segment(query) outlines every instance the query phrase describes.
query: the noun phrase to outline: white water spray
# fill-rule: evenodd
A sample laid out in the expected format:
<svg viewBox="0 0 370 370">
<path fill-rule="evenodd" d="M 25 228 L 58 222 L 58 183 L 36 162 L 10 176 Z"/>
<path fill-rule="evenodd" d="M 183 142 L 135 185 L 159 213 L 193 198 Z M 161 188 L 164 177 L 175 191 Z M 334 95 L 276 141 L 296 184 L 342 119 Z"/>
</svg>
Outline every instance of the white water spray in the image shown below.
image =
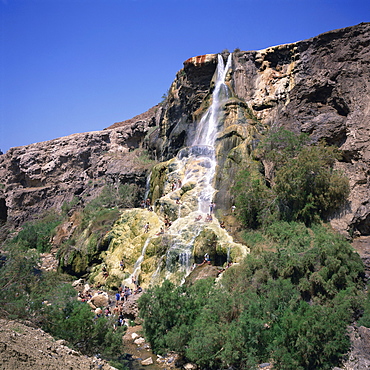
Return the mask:
<svg viewBox="0 0 370 370">
<path fill-rule="evenodd" d="M 210 107 L 203 116 L 198 126 L 196 134 L 192 144 L 192 146 L 204 145 L 213 147 L 214 146 L 220 120 L 220 108 L 224 102 L 226 102 L 229 97 L 229 90 L 225 82 L 225 78 L 228 71 L 231 66 L 232 54 L 229 55 L 226 65 L 224 63 L 222 56 L 218 53 L 218 62 L 216 72 L 216 76 L 215 87 L 212 96 L 212 103 Z"/>
</svg>

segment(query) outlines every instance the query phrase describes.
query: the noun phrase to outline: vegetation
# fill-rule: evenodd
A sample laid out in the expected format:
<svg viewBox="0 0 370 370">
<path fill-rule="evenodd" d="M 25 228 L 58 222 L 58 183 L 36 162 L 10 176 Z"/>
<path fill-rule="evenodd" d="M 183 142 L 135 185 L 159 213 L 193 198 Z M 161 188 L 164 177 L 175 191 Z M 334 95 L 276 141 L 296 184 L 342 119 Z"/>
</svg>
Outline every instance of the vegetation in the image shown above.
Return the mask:
<svg viewBox="0 0 370 370">
<path fill-rule="evenodd" d="M 86 303 L 79 302 L 76 298 L 76 292 L 68 282 L 68 277 L 51 272 L 42 271 L 37 268 L 38 262 L 38 252 L 33 249 L 24 250 L 19 246 L 13 244 L 6 254 L 6 259 L 0 267 L 0 310 L 1 316 L 11 319 L 26 319 L 41 327 L 55 337 L 67 340 L 71 346 L 88 355 L 100 353 L 104 358 L 117 360 L 122 351 L 122 338 L 124 327 L 119 327 L 114 330 L 112 320 L 104 317 L 97 318 Z"/>
<path fill-rule="evenodd" d="M 33 248 L 42 253 L 50 251 L 51 245 L 51 239 L 55 232 L 55 228 L 59 225 L 62 220 L 61 216 L 55 212 L 51 211 L 39 217 L 39 219 L 25 223 L 22 228 L 22 229 L 15 238 L 12 239 L 11 243 L 17 245 L 24 250 Z"/>
<path fill-rule="evenodd" d="M 334 169 L 334 162 L 340 158 L 340 154 L 336 148 L 323 145 L 307 146 L 307 137 L 303 135 L 297 136 L 285 130 L 279 130 L 278 132 L 270 134 L 259 147 L 260 155 L 264 160 L 272 165 L 273 171 L 268 182 L 258 170 L 257 165 L 240 171 L 233 193 L 238 194 L 236 204 L 241 222 L 247 228 L 255 229 L 266 226 L 275 220 L 300 221 L 308 225 L 325 220 L 346 201 L 349 193 L 349 184 L 348 179 Z"/>
<path fill-rule="evenodd" d="M 220 283 L 214 285 L 212 280 L 199 281 L 189 287 L 176 287 L 168 282 L 147 292 L 139 302 L 141 315 L 144 319 L 144 330 L 154 349 L 160 353 L 171 350 L 180 352 L 203 368 L 221 368 L 232 367 L 247 370 L 260 363 L 273 361 L 276 369 L 329 369 L 338 364 L 349 347 L 349 340 L 346 334 L 346 326 L 362 310 L 363 266 L 361 260 L 344 239 L 320 225 L 308 230 L 304 224 L 295 224 L 294 229 L 301 228 L 304 236 L 298 244 L 292 231 L 284 232 L 285 223 L 271 227 L 270 235 L 264 233 L 263 237 L 275 246 L 276 252 L 252 252 L 241 265 L 227 269 Z"/>
<path fill-rule="evenodd" d="M 328 369 L 338 365 L 349 348 L 347 325 L 362 316 L 361 322 L 370 323 L 370 299 L 364 296 L 364 268 L 360 258 L 345 239 L 322 224 L 334 211 L 344 204 L 349 192 L 348 180 L 334 169 L 334 163 L 341 157 L 336 148 L 323 145 L 308 146 L 306 135 L 297 136 L 283 129 L 268 135 L 258 148 L 258 161 L 241 170 L 233 190 L 237 194 L 236 207 L 240 220 L 245 229 L 243 236 L 252 251 L 242 263 L 226 270 L 217 285 L 212 280 L 198 281 L 192 286 L 176 287 L 167 281 L 160 287 L 151 288 L 139 301 L 140 313 L 144 321 L 144 330 L 155 351 L 161 353 L 170 350 L 179 352 L 202 368 L 214 369 L 227 368 L 250 369 L 263 362 L 274 362 L 274 368 L 287 370 Z M 269 169 L 266 178 L 261 163 L 267 165 Z"/>
</svg>

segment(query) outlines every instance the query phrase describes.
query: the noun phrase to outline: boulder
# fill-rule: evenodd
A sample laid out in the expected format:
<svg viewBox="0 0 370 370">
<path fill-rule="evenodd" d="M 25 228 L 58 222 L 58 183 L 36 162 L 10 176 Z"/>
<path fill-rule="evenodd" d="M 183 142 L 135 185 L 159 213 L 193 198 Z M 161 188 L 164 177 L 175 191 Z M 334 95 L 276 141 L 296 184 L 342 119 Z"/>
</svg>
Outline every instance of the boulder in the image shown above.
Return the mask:
<svg viewBox="0 0 370 370">
<path fill-rule="evenodd" d="M 150 365 L 154 364 L 153 363 L 153 361 L 151 357 L 149 357 L 146 359 L 141 361 L 141 365 L 145 366 Z"/>
<path fill-rule="evenodd" d="M 145 343 L 145 339 L 141 337 L 140 337 L 134 340 L 134 342 L 135 344 L 140 345 L 144 343 Z"/>
<path fill-rule="evenodd" d="M 90 301 L 95 307 L 104 307 L 108 306 L 109 302 L 109 298 L 107 293 L 103 292 L 99 292 L 99 293 L 94 294 Z"/>
</svg>

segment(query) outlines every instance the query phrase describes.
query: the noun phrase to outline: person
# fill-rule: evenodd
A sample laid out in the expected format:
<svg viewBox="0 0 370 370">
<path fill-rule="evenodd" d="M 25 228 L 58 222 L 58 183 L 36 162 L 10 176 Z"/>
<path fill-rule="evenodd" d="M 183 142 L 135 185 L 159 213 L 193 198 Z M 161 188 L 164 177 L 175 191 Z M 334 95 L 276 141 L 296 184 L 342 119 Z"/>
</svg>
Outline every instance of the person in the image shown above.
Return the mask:
<svg viewBox="0 0 370 370">
<path fill-rule="evenodd" d="M 200 216 L 199 214 L 195 219 L 194 221 L 200 221 L 202 218 L 201 214 Z"/>
<path fill-rule="evenodd" d="M 120 269 L 123 270 L 124 270 L 125 266 L 125 263 L 123 259 L 120 261 Z"/>
<path fill-rule="evenodd" d="M 208 264 L 210 264 L 210 258 L 208 253 L 205 253 L 203 262 L 202 263 L 200 266 L 201 266 L 207 263 Z"/>
<path fill-rule="evenodd" d="M 107 271 L 105 266 L 104 265 L 102 269 L 103 275 L 103 276 L 106 280 L 109 275 L 108 271 Z"/>
<path fill-rule="evenodd" d="M 233 213 L 234 215 L 236 207 L 234 204 L 231 208 L 232 215 Z"/>
<path fill-rule="evenodd" d="M 130 294 L 131 296 L 131 289 L 127 287 L 125 288 L 124 297 L 125 301 L 127 301 L 129 296 Z"/>
<path fill-rule="evenodd" d="M 156 235 L 158 236 L 164 234 L 164 230 L 162 226 L 160 229 L 160 230 Z"/>
<path fill-rule="evenodd" d="M 215 205 L 214 201 L 213 203 L 212 201 L 209 206 L 210 214 L 213 212 Z"/>
<path fill-rule="evenodd" d="M 225 228 L 225 224 L 223 220 L 220 224 L 220 226 L 223 230 Z"/>
<path fill-rule="evenodd" d="M 147 222 L 144 227 L 144 232 L 147 233 L 148 233 L 149 229 L 150 229 L 150 225 L 149 222 Z"/>
<path fill-rule="evenodd" d="M 142 291 L 142 289 L 139 285 L 136 290 L 134 292 L 135 295 L 141 293 Z"/>
<path fill-rule="evenodd" d="M 119 316 L 120 311 L 120 307 L 118 303 L 117 303 L 115 307 L 113 309 L 113 315 L 117 316 L 118 314 Z"/>
<path fill-rule="evenodd" d="M 165 221 L 164 219 L 165 227 L 168 228 L 172 225 L 172 224 L 167 215 L 165 215 Z"/>
<path fill-rule="evenodd" d="M 118 303 L 121 297 L 119 292 L 118 291 L 115 295 L 116 301 L 116 303 Z"/>
</svg>

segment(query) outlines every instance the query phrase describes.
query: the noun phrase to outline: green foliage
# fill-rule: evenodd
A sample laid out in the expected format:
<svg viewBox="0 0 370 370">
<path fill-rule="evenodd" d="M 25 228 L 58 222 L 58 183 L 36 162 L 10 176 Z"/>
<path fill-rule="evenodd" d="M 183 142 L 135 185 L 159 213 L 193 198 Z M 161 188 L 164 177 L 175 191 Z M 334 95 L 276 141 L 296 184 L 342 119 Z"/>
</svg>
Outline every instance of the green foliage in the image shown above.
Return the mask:
<svg viewBox="0 0 370 370">
<path fill-rule="evenodd" d="M 124 327 L 118 327 L 114 330 L 114 318 L 99 317 L 95 318 L 91 308 L 85 303 L 73 299 L 66 302 L 53 302 L 52 306 L 47 306 L 45 310 L 48 320 L 44 328 L 57 338 L 62 338 L 66 340 L 75 348 L 89 355 L 100 353 L 109 358 L 113 358 L 121 353 L 122 343 L 122 338 Z"/>
<path fill-rule="evenodd" d="M 361 326 L 361 325 L 366 327 L 370 328 L 370 291 L 368 290 L 366 297 L 363 304 L 363 313 L 362 317 L 358 320 L 358 325 Z"/>
<path fill-rule="evenodd" d="M 290 131 L 281 128 L 276 131 L 271 130 L 266 137 L 260 144 L 258 148 L 258 151 L 261 157 L 268 161 L 272 162 L 277 170 L 286 164 L 290 159 L 295 157 L 300 151 L 308 142 L 308 135 L 303 133 L 297 135 Z"/>
<path fill-rule="evenodd" d="M 12 319 L 26 319 L 41 327 L 55 337 L 67 340 L 71 346 L 89 355 L 100 353 L 108 359 L 118 358 L 122 350 L 122 338 L 124 327 L 114 329 L 112 320 L 104 317 L 96 319 L 90 307 L 85 303 L 77 301 L 76 292 L 70 284 L 65 282 L 67 277 L 51 272 L 42 271 L 37 269 L 39 259 L 35 250 L 24 250 L 16 245 L 11 245 L 6 254 L 6 261 L 0 268 L 0 316 Z"/>
<path fill-rule="evenodd" d="M 64 202 L 61 207 L 62 213 L 65 215 L 67 215 L 69 211 L 75 207 L 79 202 L 79 198 L 76 196 L 74 196 L 72 200 L 69 202 Z"/>
<path fill-rule="evenodd" d="M 38 250 L 41 253 L 47 252 L 50 250 L 51 246 L 50 240 L 54 234 L 55 229 L 60 223 L 62 219 L 61 216 L 54 212 L 48 212 L 38 219 L 37 220 L 28 222 L 23 225 L 21 230 L 16 237 L 12 239 L 11 243 L 16 244 L 25 250 L 33 248 Z"/>
<path fill-rule="evenodd" d="M 135 184 L 118 184 L 116 185 L 110 184 L 105 186 L 104 186 L 99 196 L 87 204 L 84 211 L 88 213 L 93 212 L 100 208 L 110 208 L 114 207 L 125 208 L 130 208 L 135 206 L 138 202 L 139 192 L 139 187 Z"/>
<path fill-rule="evenodd" d="M 145 319 L 143 326 L 146 336 L 155 351 L 163 353 L 168 349 L 172 349 L 180 352 L 184 352 L 184 346 L 188 340 L 191 334 L 191 326 L 200 309 L 205 304 L 205 298 L 209 293 L 210 288 L 213 284 L 213 280 L 203 280 L 198 282 L 193 286 L 187 289 L 184 287 L 177 287 L 169 281 L 165 281 L 161 286 L 157 286 L 151 289 L 140 298 L 139 302 L 140 316 Z"/>
<path fill-rule="evenodd" d="M 276 205 L 274 192 L 266 186 L 265 182 L 261 174 L 244 170 L 239 173 L 233 191 L 236 195 L 236 203 L 240 219 L 245 226 L 249 228 L 256 229 L 273 219 L 276 212 Z"/>
<path fill-rule="evenodd" d="M 340 157 L 335 147 L 317 146 L 305 147 L 298 153 L 297 157 L 291 158 L 276 172 L 276 185 L 274 189 L 276 192 L 280 210 L 281 217 L 286 220 L 300 220 L 308 224 L 318 220 L 327 218 L 331 212 L 339 207 L 345 201 L 349 194 L 349 185 L 348 180 L 339 173 L 333 169 L 334 161 Z"/>
<path fill-rule="evenodd" d="M 26 318 L 31 298 L 31 294 L 38 283 L 39 278 L 35 269 L 39 261 L 38 253 L 34 250 L 27 250 L 25 251 L 16 245 L 13 245 L 6 255 L 6 260 L 3 266 L 0 267 L 0 309 L 1 315 L 13 319 L 19 317 Z"/>
<path fill-rule="evenodd" d="M 265 230 L 265 235 L 278 246 L 279 249 L 286 248 L 293 252 L 300 252 L 309 248 L 313 239 L 312 234 L 308 228 L 302 223 L 296 222 L 277 221 L 267 226 Z"/>
<path fill-rule="evenodd" d="M 268 181 L 264 177 L 256 168 L 242 169 L 238 175 L 233 190 L 236 195 L 236 204 L 240 220 L 245 227 L 253 229 L 265 226 L 278 219 L 286 221 L 302 221 L 307 225 L 327 219 L 331 214 L 344 204 L 349 194 L 349 184 L 348 179 L 334 169 L 334 164 L 340 157 L 340 153 L 336 148 L 322 145 L 312 146 L 307 146 L 307 135 L 297 136 L 287 130 L 280 130 L 277 132 L 273 132 L 263 141 L 258 149 L 259 156 L 272 167 Z"/>
<path fill-rule="evenodd" d="M 334 364 L 338 364 L 348 350 L 350 343 L 346 332 L 347 328 L 344 324 L 347 320 L 345 311 L 340 308 L 315 305 L 310 305 L 305 302 L 301 302 L 296 310 L 293 311 L 289 310 L 285 311 L 275 329 L 277 333 L 272 344 L 274 351 L 274 367 L 281 370 L 312 369 L 332 369 Z"/>
<path fill-rule="evenodd" d="M 144 319 L 145 333 L 156 351 L 164 352 L 170 350 L 182 352 L 188 360 L 195 362 L 201 368 L 217 369 L 231 367 L 241 369 L 251 369 L 261 363 L 273 361 L 275 369 L 328 369 L 338 365 L 349 347 L 349 341 L 345 328 L 361 309 L 364 271 L 361 260 L 344 238 L 321 226 L 308 229 L 301 223 L 276 222 L 268 227 L 260 240 L 267 240 L 277 251 L 252 253 L 240 264 L 227 269 L 217 286 L 210 281 L 198 281 L 192 286 L 177 287 L 167 282 L 143 295 L 139 304 L 141 315 Z"/>
</svg>

